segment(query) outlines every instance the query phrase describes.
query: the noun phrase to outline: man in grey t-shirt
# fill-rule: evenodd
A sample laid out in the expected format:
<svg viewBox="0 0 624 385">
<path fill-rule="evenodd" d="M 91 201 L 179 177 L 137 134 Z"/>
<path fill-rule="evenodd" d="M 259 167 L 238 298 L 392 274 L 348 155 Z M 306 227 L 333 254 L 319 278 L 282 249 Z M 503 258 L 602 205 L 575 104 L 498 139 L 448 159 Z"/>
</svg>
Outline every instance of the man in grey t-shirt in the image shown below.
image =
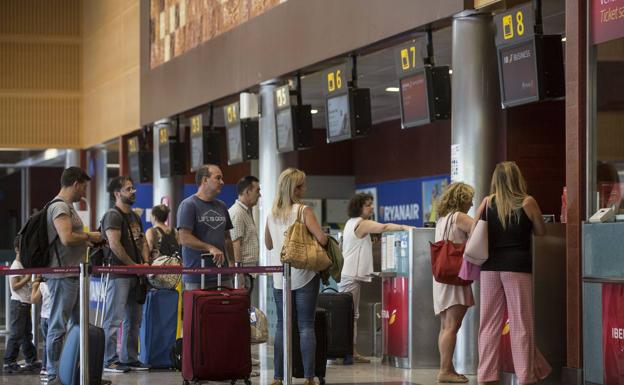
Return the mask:
<svg viewBox="0 0 624 385">
<path fill-rule="evenodd" d="M 64 266 L 62 267 L 78 266 L 86 255 L 87 246 L 91 243 L 101 242 L 101 236 L 99 232 L 84 232 L 82 221 L 72 205 L 86 196 L 87 186 L 90 178 L 85 171 L 77 167 L 69 167 L 63 171 L 61 178 L 61 190 L 48 207 L 47 215 L 48 237 L 52 247 L 50 267 Z M 64 335 L 71 325 L 79 323 L 79 283 L 77 274 L 66 274 L 62 275 L 46 275 L 47 282 L 50 293 L 50 304 L 51 310 L 46 344 L 48 384 L 53 385 L 60 383 L 57 376 Z"/>
<path fill-rule="evenodd" d="M 225 265 L 234 266 L 234 257 L 229 230 L 233 228 L 227 207 L 224 202 L 216 198 L 224 184 L 222 171 L 215 165 L 204 165 L 196 172 L 197 193 L 183 200 L 178 209 L 177 226 L 182 247 L 183 267 L 199 267 L 201 263 L 201 254 L 210 253 L 214 256 L 213 261 L 208 261 L 210 265 Z M 185 290 L 199 289 L 200 285 L 200 275 L 184 275 Z M 207 288 L 216 286 L 216 276 L 206 276 L 205 280 Z M 229 276 L 222 276 L 223 281 L 229 281 Z"/>
</svg>

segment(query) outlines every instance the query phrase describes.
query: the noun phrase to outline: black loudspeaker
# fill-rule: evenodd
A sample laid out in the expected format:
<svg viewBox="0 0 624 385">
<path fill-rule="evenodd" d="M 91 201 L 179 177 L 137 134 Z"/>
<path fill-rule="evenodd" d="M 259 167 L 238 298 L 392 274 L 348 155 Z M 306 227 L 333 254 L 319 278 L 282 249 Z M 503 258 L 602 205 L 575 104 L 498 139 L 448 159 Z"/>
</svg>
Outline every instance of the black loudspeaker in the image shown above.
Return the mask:
<svg viewBox="0 0 624 385">
<path fill-rule="evenodd" d="M 259 158 L 259 124 L 258 120 L 243 120 L 240 122 L 242 134 L 243 150 L 243 154 L 244 160 L 250 160 Z"/>
<path fill-rule="evenodd" d="M 351 106 L 353 127 L 352 132 L 354 137 L 364 136 L 369 134 L 372 128 L 372 118 L 371 109 L 370 88 L 359 88 L 349 87 L 349 93 Z"/>
</svg>

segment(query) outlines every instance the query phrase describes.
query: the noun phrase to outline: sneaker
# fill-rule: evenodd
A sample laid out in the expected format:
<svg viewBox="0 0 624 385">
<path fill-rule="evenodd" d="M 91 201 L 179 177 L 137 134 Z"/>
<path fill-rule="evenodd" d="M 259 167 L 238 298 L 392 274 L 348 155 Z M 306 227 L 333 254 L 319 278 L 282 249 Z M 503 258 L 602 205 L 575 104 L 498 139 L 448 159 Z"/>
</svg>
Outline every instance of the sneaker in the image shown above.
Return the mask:
<svg viewBox="0 0 624 385">
<path fill-rule="evenodd" d="M 260 364 L 260 360 L 253 358 L 251 358 L 252 366 L 259 366 Z"/>
<path fill-rule="evenodd" d="M 108 365 L 103 368 L 104 373 L 105 372 L 114 373 L 126 373 L 130 371 L 130 368 L 117 362 Z"/>
<path fill-rule="evenodd" d="M 250 373 L 250 377 L 258 377 L 260 376 L 260 372 L 256 371 L 251 370 L 253 371 Z"/>
<path fill-rule="evenodd" d="M 356 363 L 371 363 L 371 360 L 365 357 L 358 354 L 357 354 L 353 356 L 353 362 Z"/>
<path fill-rule="evenodd" d="M 130 369 L 132 371 L 145 371 L 150 370 L 150 366 L 144 364 L 139 361 L 135 361 L 137 362 L 128 363 L 120 364 Z"/>
<path fill-rule="evenodd" d="M 35 373 L 39 372 L 42 368 L 42 364 L 41 361 L 34 361 L 36 362 L 28 363 L 24 366 L 23 371 L 27 371 L 30 372 Z"/>
<path fill-rule="evenodd" d="M 41 369 L 40 374 L 42 376 L 47 376 L 47 374 L 48 374 L 46 369 Z"/>
<path fill-rule="evenodd" d="M 21 367 L 18 363 L 14 362 L 11 362 L 13 363 L 3 365 L 3 372 L 7 374 L 17 373 L 21 372 Z"/>
</svg>

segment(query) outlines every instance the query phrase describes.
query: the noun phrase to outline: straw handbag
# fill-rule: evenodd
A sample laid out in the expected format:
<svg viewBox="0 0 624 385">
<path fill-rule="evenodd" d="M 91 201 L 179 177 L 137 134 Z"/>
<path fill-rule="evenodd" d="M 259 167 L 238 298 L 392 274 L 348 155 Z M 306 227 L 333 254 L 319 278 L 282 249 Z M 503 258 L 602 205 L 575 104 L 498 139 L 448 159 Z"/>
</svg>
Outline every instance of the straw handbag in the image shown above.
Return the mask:
<svg viewBox="0 0 624 385">
<path fill-rule="evenodd" d="M 300 205 L 298 211 L 296 220 L 286 231 L 283 245 L 281 250 L 280 259 L 282 263 L 289 263 L 293 268 L 310 270 L 318 272 L 325 270 L 331 266 L 332 262 L 326 251 L 308 230 L 303 220 L 304 205 Z"/>
</svg>

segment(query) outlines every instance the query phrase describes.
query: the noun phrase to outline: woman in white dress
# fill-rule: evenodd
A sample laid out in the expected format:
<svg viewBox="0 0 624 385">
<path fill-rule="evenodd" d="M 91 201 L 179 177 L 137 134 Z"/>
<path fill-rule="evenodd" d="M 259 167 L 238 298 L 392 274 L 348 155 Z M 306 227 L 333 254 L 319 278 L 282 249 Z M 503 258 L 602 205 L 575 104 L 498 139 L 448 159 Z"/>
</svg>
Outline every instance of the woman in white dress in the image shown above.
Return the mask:
<svg viewBox="0 0 624 385">
<path fill-rule="evenodd" d="M 460 328 L 467 309 L 475 304 L 470 284 L 466 286 L 451 285 L 438 282 L 433 279 L 433 301 L 435 314 L 440 316 L 440 330 L 438 342 L 440 355 L 440 370 L 437 378 L 438 382 L 451 383 L 464 383 L 469 381 L 466 377 L 456 372 L 452 362 L 456 341 L 457 333 Z M 444 239 L 446 230 L 447 239 L 455 243 L 465 243 L 472 228 L 474 220 L 466 214 L 473 204 L 474 189 L 465 183 L 457 182 L 447 186 L 437 203 L 438 222 L 436 222 L 435 237 L 436 242 Z"/>
</svg>

